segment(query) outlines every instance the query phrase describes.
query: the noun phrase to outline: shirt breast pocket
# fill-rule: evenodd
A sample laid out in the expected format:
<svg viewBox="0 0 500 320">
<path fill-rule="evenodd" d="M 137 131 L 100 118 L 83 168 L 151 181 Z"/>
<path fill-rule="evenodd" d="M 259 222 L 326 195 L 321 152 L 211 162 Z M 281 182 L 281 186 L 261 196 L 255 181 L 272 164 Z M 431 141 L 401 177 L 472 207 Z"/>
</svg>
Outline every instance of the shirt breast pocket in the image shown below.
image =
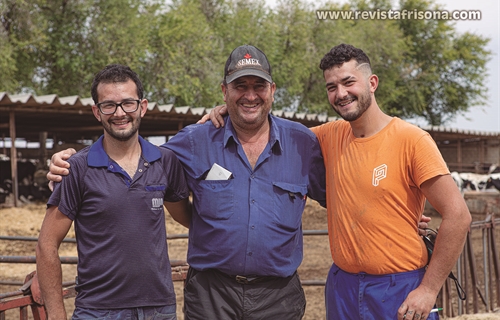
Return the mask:
<svg viewBox="0 0 500 320">
<path fill-rule="evenodd" d="M 302 213 L 305 203 L 305 197 L 307 193 L 307 185 L 294 184 L 282 182 L 273 182 L 274 200 L 274 212 L 277 225 L 285 228 L 291 231 L 298 229 L 301 224 Z"/>
<path fill-rule="evenodd" d="M 195 189 L 193 190 L 199 201 L 195 201 L 200 205 L 196 208 L 200 217 L 216 220 L 228 220 L 234 213 L 234 179 L 230 179 L 228 180 L 200 180 Z"/>
<path fill-rule="evenodd" d="M 156 214 L 163 213 L 163 201 L 166 189 L 166 185 L 146 185 L 145 187 L 143 199 L 152 212 Z"/>
</svg>

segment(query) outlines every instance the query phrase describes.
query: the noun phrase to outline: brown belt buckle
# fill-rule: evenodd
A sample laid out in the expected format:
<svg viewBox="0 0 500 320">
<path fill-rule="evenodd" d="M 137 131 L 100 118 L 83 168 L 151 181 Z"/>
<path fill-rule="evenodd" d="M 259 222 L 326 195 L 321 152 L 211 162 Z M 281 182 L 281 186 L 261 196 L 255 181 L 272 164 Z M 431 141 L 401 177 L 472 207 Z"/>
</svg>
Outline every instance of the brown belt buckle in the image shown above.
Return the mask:
<svg viewBox="0 0 500 320">
<path fill-rule="evenodd" d="M 242 276 L 238 275 L 236 276 L 235 277 L 235 281 L 241 284 L 249 284 L 250 282 L 250 281 L 246 276 Z"/>
</svg>

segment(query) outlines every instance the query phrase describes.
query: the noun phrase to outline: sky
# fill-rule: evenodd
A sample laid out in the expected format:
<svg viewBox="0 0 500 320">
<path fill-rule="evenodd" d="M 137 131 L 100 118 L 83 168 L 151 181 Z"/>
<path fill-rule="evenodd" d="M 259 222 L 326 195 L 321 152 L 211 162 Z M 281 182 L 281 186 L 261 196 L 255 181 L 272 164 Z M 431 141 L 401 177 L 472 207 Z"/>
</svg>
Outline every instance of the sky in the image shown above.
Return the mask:
<svg viewBox="0 0 500 320">
<path fill-rule="evenodd" d="M 491 59 L 487 64 L 488 74 L 484 83 L 488 89 L 486 105 L 477 106 L 471 106 L 468 112 L 461 116 L 457 116 L 455 120 L 446 124 L 446 127 L 469 130 L 482 131 L 500 132 L 500 92 L 499 88 L 500 68 L 499 58 L 500 52 L 500 1 L 496 0 L 432 0 L 437 4 L 441 5 L 443 10 L 451 11 L 456 10 L 477 10 L 481 11 L 481 20 L 455 21 L 455 29 L 460 33 L 468 32 L 487 37 L 491 39 L 486 49 L 491 52 Z M 265 1 L 272 8 L 278 0 Z M 317 5 L 318 1 L 310 0 L 305 0 L 315 4 L 316 8 L 321 9 L 321 5 Z M 414 121 L 418 124 L 424 125 L 427 123 L 420 121 Z M 346 0 L 336 0 L 341 3 L 347 2 Z"/>
<path fill-rule="evenodd" d="M 500 64 L 499 60 L 500 50 L 500 2 L 496 0 L 436 0 L 436 3 L 443 5 L 445 10 L 480 10 L 482 14 L 482 19 L 478 21 L 457 21 L 455 27 L 458 32 L 468 32 L 480 35 L 485 36 L 491 39 L 486 49 L 492 52 L 491 59 L 487 65 L 488 75 L 484 84 L 488 87 L 487 101 L 487 105 L 471 107 L 469 112 L 464 116 L 460 116 L 454 121 L 446 126 L 454 128 L 482 131 L 489 131 L 500 132 L 500 85 L 499 81 L 500 75 Z"/>
</svg>

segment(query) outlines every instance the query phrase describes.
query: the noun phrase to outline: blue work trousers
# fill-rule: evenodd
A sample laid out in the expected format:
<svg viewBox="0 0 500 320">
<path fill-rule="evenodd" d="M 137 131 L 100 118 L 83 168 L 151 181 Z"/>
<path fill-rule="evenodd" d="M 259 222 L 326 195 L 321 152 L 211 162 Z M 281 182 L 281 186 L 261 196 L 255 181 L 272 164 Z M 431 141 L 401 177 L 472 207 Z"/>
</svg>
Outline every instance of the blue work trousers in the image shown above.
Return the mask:
<svg viewBox="0 0 500 320">
<path fill-rule="evenodd" d="M 342 270 L 337 266 L 333 264 L 329 272 L 325 289 L 325 293 L 327 320 L 364 320 L 397 319 L 397 313 L 399 308 L 410 292 L 417 288 L 421 282 L 425 273 L 425 269 L 386 275 L 371 275 L 363 273 L 355 274 L 349 273 Z M 430 320 L 435 320 L 439 319 L 438 313 L 432 313 L 426 318 Z"/>
</svg>

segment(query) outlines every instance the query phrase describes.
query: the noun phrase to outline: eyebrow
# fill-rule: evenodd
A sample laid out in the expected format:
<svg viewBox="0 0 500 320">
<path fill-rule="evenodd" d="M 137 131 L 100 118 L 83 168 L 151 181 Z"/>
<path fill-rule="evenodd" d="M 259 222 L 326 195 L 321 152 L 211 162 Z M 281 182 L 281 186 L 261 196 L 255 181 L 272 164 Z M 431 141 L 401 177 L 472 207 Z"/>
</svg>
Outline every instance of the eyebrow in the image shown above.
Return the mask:
<svg viewBox="0 0 500 320">
<path fill-rule="evenodd" d="M 342 83 L 350 79 L 350 78 L 354 78 L 355 80 L 355 76 L 349 75 L 341 79 L 340 80 L 341 84 Z M 326 84 L 326 88 L 327 87 L 335 84 L 332 82 L 327 82 Z"/>
<path fill-rule="evenodd" d="M 135 100 L 142 100 L 138 98 L 128 97 L 130 98 L 125 98 L 120 101 L 124 102 L 122 101 Z M 116 100 L 110 99 L 108 100 L 101 101 L 104 102 L 116 102 Z"/>
</svg>

